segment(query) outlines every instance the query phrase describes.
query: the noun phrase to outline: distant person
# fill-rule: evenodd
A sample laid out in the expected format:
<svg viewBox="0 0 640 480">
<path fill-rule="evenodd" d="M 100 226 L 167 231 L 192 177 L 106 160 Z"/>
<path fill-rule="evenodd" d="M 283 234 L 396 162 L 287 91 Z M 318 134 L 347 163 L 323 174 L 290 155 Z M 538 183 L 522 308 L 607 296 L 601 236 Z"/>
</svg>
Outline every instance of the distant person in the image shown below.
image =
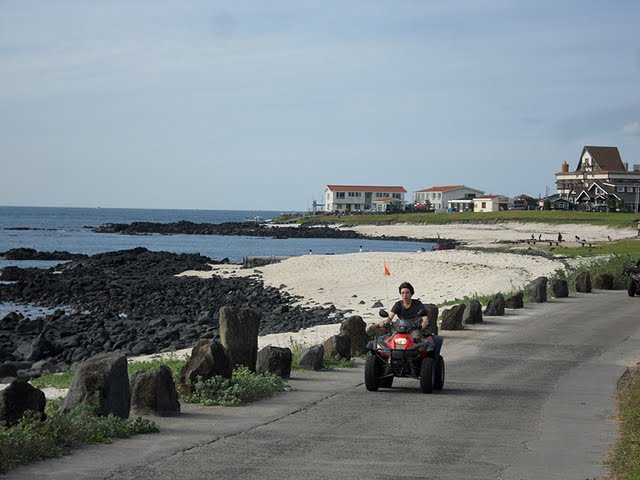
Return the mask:
<svg viewBox="0 0 640 480">
<path fill-rule="evenodd" d="M 542 236 L 540 233 L 538 239 L 540 241 L 542 241 Z"/>
<path fill-rule="evenodd" d="M 557 241 L 560 242 L 564 241 L 563 240 L 562 234 L 560 233 L 558 233 Z"/>
<path fill-rule="evenodd" d="M 313 253 L 312 249 L 309 249 L 309 254 L 312 255 Z"/>
<path fill-rule="evenodd" d="M 608 242 L 609 241 L 611 241 L 612 240 L 610 235 L 607 235 Z"/>
<path fill-rule="evenodd" d="M 361 244 L 359 247 L 359 253 L 362 253 L 363 252 L 363 248 Z"/>
<path fill-rule="evenodd" d="M 575 238 L 576 241 L 579 242 L 581 241 L 580 237 L 576 235 Z"/>
<path fill-rule="evenodd" d="M 535 237 L 533 233 L 531 235 L 531 240 L 535 241 Z"/>
<path fill-rule="evenodd" d="M 438 250 L 444 250 L 444 248 L 442 244 L 438 244 Z"/>
</svg>

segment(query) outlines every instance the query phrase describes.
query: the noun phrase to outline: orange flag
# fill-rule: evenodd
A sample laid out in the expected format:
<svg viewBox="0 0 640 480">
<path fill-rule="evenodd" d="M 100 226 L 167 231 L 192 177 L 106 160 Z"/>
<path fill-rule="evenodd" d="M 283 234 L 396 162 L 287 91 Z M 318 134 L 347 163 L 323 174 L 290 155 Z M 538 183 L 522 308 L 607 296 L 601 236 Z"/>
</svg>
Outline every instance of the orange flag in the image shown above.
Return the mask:
<svg viewBox="0 0 640 480">
<path fill-rule="evenodd" d="M 386 265 L 386 261 L 383 261 L 384 268 L 384 272 L 386 276 L 390 276 L 391 274 L 387 266 Z"/>
</svg>

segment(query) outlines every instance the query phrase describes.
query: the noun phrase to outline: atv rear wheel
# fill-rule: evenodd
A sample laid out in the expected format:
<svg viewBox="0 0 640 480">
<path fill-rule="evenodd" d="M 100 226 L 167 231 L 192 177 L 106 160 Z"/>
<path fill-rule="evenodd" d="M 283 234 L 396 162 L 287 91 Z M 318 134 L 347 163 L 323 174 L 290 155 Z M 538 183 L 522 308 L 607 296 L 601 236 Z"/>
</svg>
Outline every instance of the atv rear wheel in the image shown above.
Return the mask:
<svg viewBox="0 0 640 480">
<path fill-rule="evenodd" d="M 381 363 L 377 356 L 373 355 L 366 359 L 365 366 L 365 371 L 364 373 L 366 390 L 371 391 L 377 391 L 380 386 L 380 382 L 379 378 L 381 373 L 382 368 Z"/>
<path fill-rule="evenodd" d="M 628 286 L 628 294 L 631 298 L 632 297 L 635 295 L 636 289 L 636 285 L 633 279 L 629 279 Z"/>
<path fill-rule="evenodd" d="M 420 371 L 420 386 L 422 393 L 432 393 L 434 385 L 435 375 L 435 368 L 434 361 L 431 357 L 427 357 L 422 360 Z"/>
<path fill-rule="evenodd" d="M 438 356 L 438 360 L 435 367 L 435 377 L 434 384 L 433 388 L 437 390 L 442 390 L 444 385 L 445 377 L 445 364 L 443 356 Z"/>
</svg>

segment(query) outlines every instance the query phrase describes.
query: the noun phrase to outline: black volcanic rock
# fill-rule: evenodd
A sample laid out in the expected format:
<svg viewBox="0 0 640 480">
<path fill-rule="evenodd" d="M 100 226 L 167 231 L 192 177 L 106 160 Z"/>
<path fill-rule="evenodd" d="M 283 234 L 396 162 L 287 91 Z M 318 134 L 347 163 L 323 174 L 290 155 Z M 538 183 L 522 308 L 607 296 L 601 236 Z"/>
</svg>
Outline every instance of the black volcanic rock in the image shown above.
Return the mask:
<svg viewBox="0 0 640 480">
<path fill-rule="evenodd" d="M 105 253 L 59 265 L 54 269 L 29 271 L 15 283 L 0 285 L 0 302 L 28 303 L 50 307 L 66 307 L 67 311 L 59 310 L 43 319 L 32 321 L 12 314 L 0 320 L 0 351 L 8 352 L 6 360 L 51 359 L 53 363 L 70 365 L 102 352 L 122 350 L 139 352 L 152 350 L 156 352 L 191 347 L 201 338 L 216 339 L 219 333 L 219 309 L 224 306 L 252 308 L 261 312 L 260 334 L 287 332 L 336 321 L 327 316 L 328 309 L 305 308 L 295 305 L 296 297 L 282 294 L 278 289 L 264 286 L 259 280 L 248 278 L 219 278 L 180 277 L 174 276 L 186 270 L 209 270 L 212 260 L 202 256 L 149 251 L 143 248 Z"/>
<path fill-rule="evenodd" d="M 200 223 L 185 221 L 170 223 L 134 222 L 130 224 L 110 223 L 97 227 L 93 231 L 99 233 L 116 233 L 132 235 L 147 234 L 185 234 L 268 237 L 280 239 L 293 238 L 340 238 L 422 242 L 439 243 L 446 249 L 456 248 L 457 242 L 453 240 L 443 239 L 418 239 L 402 236 L 389 236 L 375 237 L 364 235 L 352 230 L 343 230 L 326 226 L 309 226 L 301 225 L 296 227 L 286 226 L 271 227 L 265 224 L 250 222 L 230 222 L 218 224 Z"/>
<path fill-rule="evenodd" d="M 0 252 L 0 257 L 3 257 L 8 260 L 59 260 L 63 261 L 83 258 L 87 258 L 88 256 L 84 254 L 75 254 L 64 251 L 62 252 L 58 251 L 50 252 L 40 252 L 31 248 L 15 248 L 5 251 L 7 252 Z"/>
</svg>

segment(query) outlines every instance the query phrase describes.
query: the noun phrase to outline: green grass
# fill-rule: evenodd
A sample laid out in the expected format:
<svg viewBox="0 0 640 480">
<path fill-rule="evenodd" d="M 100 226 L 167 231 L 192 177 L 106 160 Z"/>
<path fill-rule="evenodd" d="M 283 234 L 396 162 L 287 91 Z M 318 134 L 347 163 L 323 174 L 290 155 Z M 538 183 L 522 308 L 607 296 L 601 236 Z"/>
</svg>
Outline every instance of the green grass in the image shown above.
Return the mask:
<svg viewBox="0 0 640 480">
<path fill-rule="evenodd" d="M 110 415 L 106 417 L 97 416 L 95 411 L 87 407 L 78 407 L 66 414 L 59 412 L 61 400 L 49 400 L 45 409 L 46 419 L 42 420 L 31 411 L 17 424 L 10 427 L 0 426 L 0 473 L 4 473 L 16 466 L 47 458 L 59 457 L 69 453 L 72 449 L 88 443 L 110 443 L 115 438 L 125 438 L 137 434 L 158 432 L 159 428 L 154 422 L 140 417 L 133 419 L 124 419 Z"/>
<path fill-rule="evenodd" d="M 640 367 L 635 367 L 627 372 L 623 378 L 617 399 L 617 417 L 619 424 L 619 437 L 611 452 L 607 463 L 611 470 L 610 480 L 640 480 Z"/>
<path fill-rule="evenodd" d="M 429 224 L 433 225 L 455 223 L 489 223 L 512 222 L 562 224 L 587 224 L 626 228 L 636 228 L 640 214 L 630 213 L 600 213 L 592 212 L 531 210 L 533 211 L 511 211 L 479 213 L 469 212 L 445 213 L 405 213 L 346 215 L 339 218 L 333 215 L 323 215 L 309 216 L 294 218 L 297 223 L 310 225 L 319 224 L 366 225 L 366 224 L 383 225 L 400 223 L 421 224 Z M 281 221 L 293 220 L 290 217 Z"/>
<path fill-rule="evenodd" d="M 288 385 L 286 381 L 277 375 L 269 373 L 252 373 L 248 368 L 243 366 L 234 370 L 232 378 L 228 379 L 220 376 L 216 376 L 207 380 L 198 380 L 194 386 L 194 392 L 190 395 L 184 395 L 180 399 L 188 403 L 199 403 L 205 405 L 238 406 L 288 390 Z"/>
</svg>

